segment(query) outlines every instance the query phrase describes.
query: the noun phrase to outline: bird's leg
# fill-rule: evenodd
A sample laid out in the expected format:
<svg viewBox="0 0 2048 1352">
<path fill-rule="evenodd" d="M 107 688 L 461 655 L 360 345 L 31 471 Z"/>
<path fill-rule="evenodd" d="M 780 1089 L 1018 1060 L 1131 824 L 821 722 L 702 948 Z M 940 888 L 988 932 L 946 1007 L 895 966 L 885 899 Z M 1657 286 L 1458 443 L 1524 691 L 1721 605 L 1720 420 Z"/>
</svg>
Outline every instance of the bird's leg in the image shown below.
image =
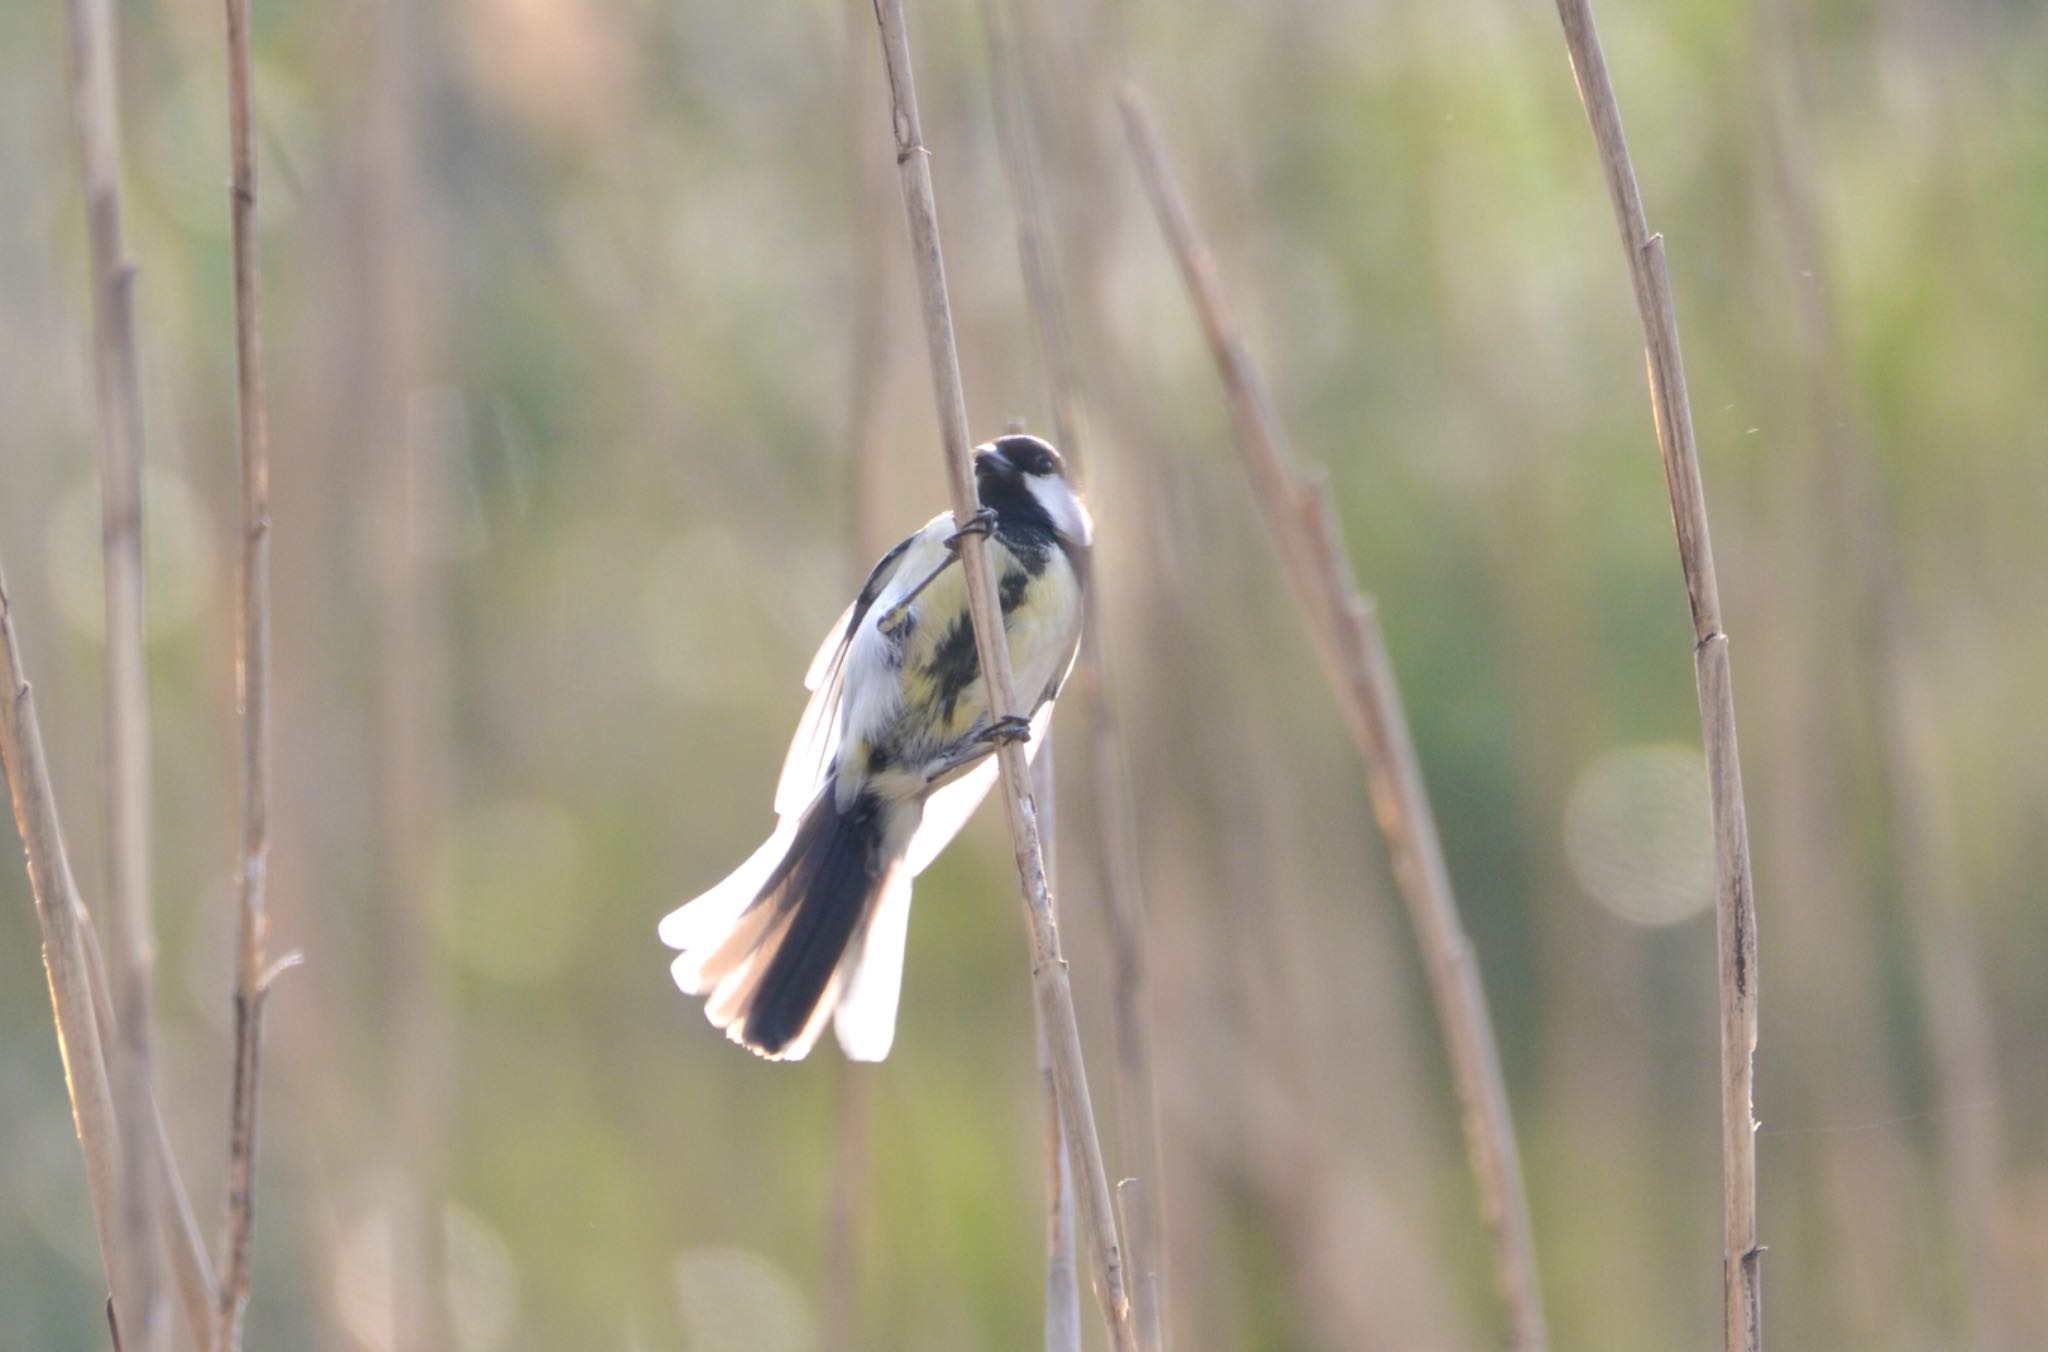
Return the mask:
<svg viewBox="0 0 2048 1352">
<path fill-rule="evenodd" d="M 893 637 L 901 628 L 915 599 L 959 559 L 960 542 L 968 535 L 988 536 L 992 532 L 996 518 L 991 508 L 977 508 L 944 542 L 949 555 L 877 618 L 876 627 L 884 636 Z"/>
<path fill-rule="evenodd" d="M 1030 719 L 1022 715 L 1012 714 L 1001 717 L 979 732 L 978 739 L 992 746 L 1008 742 L 1020 742 L 1028 740 L 1032 731 Z"/>
<path fill-rule="evenodd" d="M 960 543 L 966 536 L 977 535 L 985 538 L 991 534 L 996 522 L 996 514 L 990 507 L 979 507 L 942 542 L 953 554 L 958 555 Z"/>
<path fill-rule="evenodd" d="M 1008 715 L 973 730 L 950 749 L 925 764 L 924 771 L 927 790 L 942 787 L 988 755 L 993 747 L 1002 742 L 1028 740 L 1032 730 L 1030 719 L 1019 715 Z"/>
<path fill-rule="evenodd" d="M 927 763 L 923 769 L 926 794 L 950 784 L 989 755 L 988 745 L 971 739 L 965 743 Z"/>
</svg>

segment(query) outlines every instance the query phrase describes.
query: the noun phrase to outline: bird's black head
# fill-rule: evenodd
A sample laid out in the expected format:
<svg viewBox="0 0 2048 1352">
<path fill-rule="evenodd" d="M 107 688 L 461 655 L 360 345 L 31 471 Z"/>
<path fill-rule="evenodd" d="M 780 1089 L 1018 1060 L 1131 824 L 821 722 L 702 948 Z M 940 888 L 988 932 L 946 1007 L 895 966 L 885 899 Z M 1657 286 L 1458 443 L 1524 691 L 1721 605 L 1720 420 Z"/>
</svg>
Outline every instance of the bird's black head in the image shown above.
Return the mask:
<svg viewBox="0 0 2048 1352">
<path fill-rule="evenodd" d="M 977 447 L 974 457 L 978 496 L 983 504 L 997 512 L 999 518 L 1022 528 L 1039 523 L 1071 544 L 1086 547 L 1093 532 L 1088 514 L 1067 477 L 1067 466 L 1059 451 L 1041 438 L 1014 433 Z"/>
<path fill-rule="evenodd" d="M 1065 460 L 1052 445 L 1040 438 L 1023 434 L 1011 434 L 976 449 L 975 462 L 978 479 L 1027 477 L 1064 479 L 1066 474 Z"/>
</svg>

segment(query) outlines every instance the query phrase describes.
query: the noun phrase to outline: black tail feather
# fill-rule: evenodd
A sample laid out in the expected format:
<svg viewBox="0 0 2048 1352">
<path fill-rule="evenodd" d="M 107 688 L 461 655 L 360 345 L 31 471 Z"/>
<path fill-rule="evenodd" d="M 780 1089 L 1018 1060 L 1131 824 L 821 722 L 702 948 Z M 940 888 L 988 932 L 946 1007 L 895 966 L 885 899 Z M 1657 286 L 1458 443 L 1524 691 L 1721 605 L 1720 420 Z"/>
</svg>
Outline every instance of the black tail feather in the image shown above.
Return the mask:
<svg viewBox="0 0 2048 1352">
<path fill-rule="evenodd" d="M 780 1056 L 809 1026 L 869 906 L 879 874 L 883 827 L 883 807 L 869 794 L 861 794 L 842 810 L 829 783 L 806 810 L 792 845 L 753 905 L 776 907 L 777 921 L 771 927 L 773 951 L 765 957 L 766 965 L 733 1029 L 744 1044 L 766 1056 Z"/>
</svg>

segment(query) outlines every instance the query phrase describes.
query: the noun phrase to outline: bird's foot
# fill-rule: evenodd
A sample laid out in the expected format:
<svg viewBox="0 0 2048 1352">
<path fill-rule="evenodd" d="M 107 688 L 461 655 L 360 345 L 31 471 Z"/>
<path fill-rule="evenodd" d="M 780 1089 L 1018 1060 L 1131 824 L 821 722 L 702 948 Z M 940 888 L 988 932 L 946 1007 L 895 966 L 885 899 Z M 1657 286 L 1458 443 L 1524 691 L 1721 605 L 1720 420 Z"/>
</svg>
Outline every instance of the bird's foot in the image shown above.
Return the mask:
<svg viewBox="0 0 2048 1352">
<path fill-rule="evenodd" d="M 996 522 L 996 514 L 991 508 L 980 507 L 959 524 L 955 531 L 944 540 L 945 547 L 957 552 L 964 538 L 971 535 L 986 537 L 992 533 Z"/>
<path fill-rule="evenodd" d="M 1023 742 L 1029 739 L 1032 730 L 1030 719 L 1021 715 L 1007 715 L 994 721 L 980 733 L 980 739 L 992 745 L 1013 742 Z"/>
</svg>

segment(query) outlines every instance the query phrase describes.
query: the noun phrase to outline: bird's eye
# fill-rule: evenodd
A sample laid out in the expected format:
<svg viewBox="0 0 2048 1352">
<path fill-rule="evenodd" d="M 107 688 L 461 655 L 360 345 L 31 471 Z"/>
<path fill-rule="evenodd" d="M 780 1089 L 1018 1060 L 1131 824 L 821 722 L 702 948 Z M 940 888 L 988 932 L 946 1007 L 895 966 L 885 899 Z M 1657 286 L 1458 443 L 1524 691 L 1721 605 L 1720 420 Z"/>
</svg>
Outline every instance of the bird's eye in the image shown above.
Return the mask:
<svg viewBox="0 0 2048 1352">
<path fill-rule="evenodd" d="M 1021 435 L 1003 439 L 997 444 L 996 451 L 1017 474 L 1028 477 L 1058 476 L 1063 473 L 1063 463 L 1057 452 L 1036 438 Z"/>
</svg>

